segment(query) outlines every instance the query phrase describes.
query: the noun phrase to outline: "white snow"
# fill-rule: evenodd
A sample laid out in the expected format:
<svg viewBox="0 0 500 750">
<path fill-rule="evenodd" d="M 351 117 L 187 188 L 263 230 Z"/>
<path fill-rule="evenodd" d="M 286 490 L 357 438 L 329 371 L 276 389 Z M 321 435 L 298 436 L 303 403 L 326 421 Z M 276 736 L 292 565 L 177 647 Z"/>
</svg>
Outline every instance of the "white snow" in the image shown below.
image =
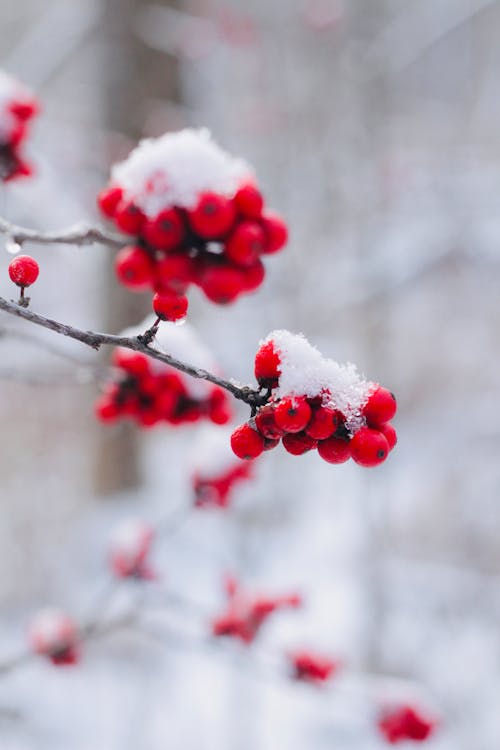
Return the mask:
<svg viewBox="0 0 500 750">
<path fill-rule="evenodd" d="M 10 105 L 17 99 L 26 97 L 27 89 L 16 80 L 0 69 L 0 141 L 8 141 L 11 133 L 16 124 L 16 119 L 9 109 Z"/>
<path fill-rule="evenodd" d="M 114 166 L 111 173 L 111 182 L 120 186 L 124 191 L 126 198 L 134 201 L 149 218 L 155 217 L 161 210 L 174 206 L 192 208 L 196 205 L 199 195 L 208 190 L 231 198 L 240 184 L 253 176 L 253 170 L 244 160 L 233 157 L 216 144 L 207 129 L 185 129 L 178 132 L 168 133 L 158 138 L 145 139 L 133 150 L 126 160 Z"/>
<path fill-rule="evenodd" d="M 242 462 L 234 454 L 230 446 L 230 437 L 234 427 L 226 428 L 209 424 L 205 424 L 199 429 L 192 455 L 191 471 L 206 480 L 214 480 L 224 476 Z"/>
<path fill-rule="evenodd" d="M 116 553 L 126 557 L 129 562 L 133 562 L 144 550 L 149 544 L 153 536 L 153 530 L 151 526 L 141 519 L 137 518 L 126 518 L 114 527 L 111 533 L 110 540 L 110 545 L 112 553 Z"/>
<path fill-rule="evenodd" d="M 185 323 L 181 326 L 168 322 L 162 322 L 153 343 L 155 348 L 179 360 L 196 368 L 201 368 L 215 374 L 219 369 L 210 351 L 199 338 L 195 329 L 189 323 Z M 171 371 L 176 372 L 181 378 L 190 396 L 197 399 L 206 398 L 213 385 L 207 381 L 189 376 L 154 359 L 150 359 L 150 364 L 154 371 L 158 372 Z M 156 319 L 155 315 L 150 315 L 140 325 L 124 330 L 121 335 L 129 337 L 137 336 L 152 327 Z"/>
<path fill-rule="evenodd" d="M 273 341 L 275 350 L 279 353 L 281 373 L 279 379 L 279 384 L 273 393 L 280 398 L 292 395 L 310 397 L 323 396 L 323 403 L 331 405 L 342 412 L 345 417 L 347 428 L 354 434 L 364 423 L 361 410 L 375 384 L 362 378 L 354 364 L 349 363 L 342 365 L 331 359 L 326 358 L 300 334 L 293 334 L 286 330 L 277 330 L 270 333 L 260 345 Z"/>
</svg>

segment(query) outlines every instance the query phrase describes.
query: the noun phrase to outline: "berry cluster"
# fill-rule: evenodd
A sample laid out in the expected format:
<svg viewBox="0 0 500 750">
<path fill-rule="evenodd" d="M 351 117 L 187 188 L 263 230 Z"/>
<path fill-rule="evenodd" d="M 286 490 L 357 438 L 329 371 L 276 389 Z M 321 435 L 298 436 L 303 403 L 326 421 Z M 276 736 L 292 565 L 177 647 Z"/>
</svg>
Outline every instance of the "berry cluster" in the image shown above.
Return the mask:
<svg viewBox="0 0 500 750">
<path fill-rule="evenodd" d="M 436 721 L 426 716 L 420 711 L 412 705 L 396 705 L 384 709 L 378 720 L 378 725 L 379 729 L 389 743 L 394 744 L 410 740 L 418 742 L 424 741 L 429 737 L 436 727 Z"/>
<path fill-rule="evenodd" d="M 242 461 L 235 457 L 229 446 L 230 433 L 225 429 L 218 428 L 211 425 L 206 425 L 199 435 L 193 452 L 194 458 L 191 470 L 191 483 L 196 507 L 209 507 L 227 508 L 231 501 L 234 489 L 237 484 L 251 478 L 252 474 L 252 462 Z"/>
<path fill-rule="evenodd" d="M 289 658 L 292 668 L 292 674 L 294 679 L 314 684 L 321 684 L 326 682 L 337 673 L 340 667 L 340 663 L 330 658 L 307 651 L 300 650 L 289 654 Z"/>
<path fill-rule="evenodd" d="M 143 580 L 152 580 L 156 577 L 148 562 L 148 558 L 154 535 L 153 528 L 143 520 L 131 518 L 123 521 L 116 526 L 111 534 L 109 555 L 112 572 L 119 578 L 133 578 Z"/>
<path fill-rule="evenodd" d="M 396 433 L 390 422 L 396 412 L 396 400 L 392 393 L 377 384 L 362 381 L 353 365 L 342 366 L 325 358 L 301 336 L 297 336 L 285 331 L 274 331 L 261 345 L 255 357 L 255 375 L 261 387 L 269 389 L 270 399 L 249 422 L 238 427 L 231 436 L 231 446 L 237 456 L 244 459 L 253 459 L 266 450 L 274 448 L 281 440 L 285 449 L 293 455 L 301 455 L 313 449 L 327 462 L 335 464 L 342 463 L 351 458 L 361 466 L 372 467 L 383 462 L 396 443 Z"/>
<path fill-rule="evenodd" d="M 46 609 L 37 613 L 32 622 L 29 631 L 29 639 L 33 651 L 48 658 L 53 664 L 59 666 L 76 664 L 80 659 L 80 640 L 76 624 L 68 615 L 61 611 L 54 609 Z"/>
<path fill-rule="evenodd" d="M 32 168 L 24 159 L 21 153 L 21 149 L 28 135 L 28 122 L 38 113 L 38 103 L 31 93 L 20 83 L 0 70 L 0 180 L 6 182 L 15 178 L 32 175 Z"/>
<path fill-rule="evenodd" d="M 110 185 L 98 195 L 98 204 L 101 212 L 123 232 L 134 237 L 134 241 L 118 253 L 115 265 L 117 277 L 126 286 L 134 291 L 155 290 L 154 308 L 158 315 L 172 321 L 184 315 L 187 309 L 186 292 L 191 283 L 198 285 L 210 301 L 219 304 L 232 303 L 239 295 L 255 291 L 262 283 L 265 273 L 262 257 L 279 251 L 287 242 L 287 227 L 276 214 L 266 211 L 251 168 L 244 161 L 232 157 L 213 142 L 207 130 L 186 130 L 143 141 L 125 161 L 113 167 Z"/>
<path fill-rule="evenodd" d="M 241 590 L 240 584 L 231 578 L 226 584 L 226 590 L 228 597 L 228 604 L 224 613 L 213 620 L 212 625 L 212 633 L 216 636 L 226 636 L 241 640 L 246 644 L 252 643 L 266 620 L 279 610 L 289 608 L 297 608 L 301 606 L 301 597 L 297 594 L 270 597 L 259 595 L 250 596 Z"/>
<path fill-rule="evenodd" d="M 123 418 L 130 418 L 142 427 L 151 427 L 162 422 L 177 425 L 196 422 L 206 418 L 216 424 L 226 424 L 231 418 L 231 410 L 228 395 L 220 388 L 205 381 L 197 380 L 168 366 L 153 360 L 145 355 L 122 348 L 116 348 L 113 354 L 114 375 L 95 405 L 96 416 L 103 422 L 111 423 Z M 213 369 L 211 356 L 197 339 L 193 330 L 187 324 L 181 327 L 169 322 L 163 326 L 157 336 L 158 343 L 163 350 L 191 362 L 195 366 Z M 124 332 L 128 335 L 137 335 L 138 330 Z M 147 328 L 151 320 L 145 321 Z"/>
</svg>

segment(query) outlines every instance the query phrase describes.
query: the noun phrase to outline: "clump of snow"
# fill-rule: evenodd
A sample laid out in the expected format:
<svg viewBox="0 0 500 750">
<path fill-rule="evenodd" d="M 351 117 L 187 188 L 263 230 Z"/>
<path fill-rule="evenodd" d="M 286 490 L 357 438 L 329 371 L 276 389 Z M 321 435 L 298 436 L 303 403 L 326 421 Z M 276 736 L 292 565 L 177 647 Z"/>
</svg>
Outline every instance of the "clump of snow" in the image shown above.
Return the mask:
<svg viewBox="0 0 500 750">
<path fill-rule="evenodd" d="M 74 638 L 76 629 L 74 624 L 70 617 L 61 610 L 54 608 L 48 608 L 38 611 L 32 621 L 29 632 L 30 639 L 35 649 L 40 652 L 52 650 L 64 646 Z"/>
<path fill-rule="evenodd" d="M 112 531 L 110 538 L 110 545 L 112 554 L 119 554 L 127 560 L 127 562 L 132 563 L 148 548 L 152 540 L 154 532 L 151 526 L 141 519 L 133 518 L 127 518 L 120 522 Z"/>
<path fill-rule="evenodd" d="M 162 210 L 175 206 L 189 209 L 195 207 L 200 193 L 211 191 L 231 198 L 242 182 L 253 177 L 253 170 L 244 160 L 233 157 L 216 144 L 207 129 L 185 129 L 178 132 L 165 134 L 159 138 L 145 139 L 133 150 L 126 160 L 114 166 L 111 175 L 111 181 L 123 189 L 126 198 L 135 202 L 147 217 L 153 218 Z"/>
<path fill-rule="evenodd" d="M 16 125 L 17 121 L 10 108 L 13 103 L 18 100 L 24 99 L 29 95 L 29 91 L 19 82 L 0 69 L 0 141 L 3 142 L 9 141 L 12 133 Z"/>
<path fill-rule="evenodd" d="M 216 480 L 226 475 L 236 467 L 244 462 L 237 458 L 230 447 L 230 439 L 234 426 L 227 428 L 206 424 L 198 432 L 192 455 L 191 471 L 206 481 Z"/>
<path fill-rule="evenodd" d="M 277 398 L 293 395 L 311 398 L 321 396 L 324 404 L 329 404 L 343 413 L 347 427 L 351 433 L 356 432 L 364 423 L 361 411 L 375 385 L 372 381 L 365 381 L 359 374 L 355 365 L 350 363 L 342 365 L 331 359 L 325 358 L 318 349 L 310 344 L 302 334 L 297 335 L 285 330 L 276 330 L 269 334 L 265 340 L 259 343 L 263 345 L 272 340 L 275 351 L 279 354 L 281 371 L 278 386 L 273 392 Z"/>
<path fill-rule="evenodd" d="M 171 322 L 161 322 L 152 346 L 160 351 L 196 368 L 201 368 L 215 374 L 219 369 L 210 350 L 203 344 L 195 330 L 189 323 L 185 323 L 181 326 Z M 150 364 L 155 372 L 173 371 L 181 377 L 190 396 L 197 399 L 204 399 L 214 386 L 210 382 L 187 375 L 157 360 L 151 359 Z M 140 325 L 124 330 L 121 335 L 128 337 L 133 337 L 141 334 L 152 327 L 156 320 L 156 316 L 150 315 Z"/>
</svg>

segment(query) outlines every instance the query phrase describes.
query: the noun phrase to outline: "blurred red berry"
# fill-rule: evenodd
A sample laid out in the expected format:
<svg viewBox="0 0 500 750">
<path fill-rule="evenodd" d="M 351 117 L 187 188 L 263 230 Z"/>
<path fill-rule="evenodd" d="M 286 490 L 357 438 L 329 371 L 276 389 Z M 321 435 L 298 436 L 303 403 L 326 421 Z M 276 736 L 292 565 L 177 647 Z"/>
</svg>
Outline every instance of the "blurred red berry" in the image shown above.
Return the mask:
<svg viewBox="0 0 500 750">
<path fill-rule="evenodd" d="M 156 218 L 151 220 L 146 221 L 143 227 L 143 236 L 147 243 L 155 248 L 168 251 L 177 248 L 182 242 L 185 236 L 185 229 L 182 217 L 178 210 L 174 208 L 170 208 L 160 212 Z"/>
<path fill-rule="evenodd" d="M 188 212 L 189 222 L 194 232 L 202 239 L 220 239 L 227 235 L 235 222 L 236 214 L 233 202 L 221 195 L 211 192 L 207 192 L 201 195 L 195 208 Z"/>
<path fill-rule="evenodd" d="M 333 436 L 319 442 L 317 448 L 319 454 L 326 462 L 334 464 L 338 464 L 346 462 L 351 456 L 351 452 L 350 441 L 339 438 L 333 437 Z"/>
<path fill-rule="evenodd" d="M 239 188 L 235 195 L 234 200 L 235 205 L 239 214 L 246 218 L 253 219 L 258 219 L 261 217 L 264 203 L 263 198 L 259 190 L 252 183 L 247 183 Z"/>
<path fill-rule="evenodd" d="M 264 252 L 267 254 L 272 254 L 277 252 L 285 246 L 288 240 L 288 230 L 286 224 L 277 214 L 269 212 L 263 215 L 262 219 L 266 240 L 266 246 Z"/>
<path fill-rule="evenodd" d="M 109 186 L 100 192 L 97 197 L 97 204 L 102 214 L 109 218 L 113 218 L 116 212 L 117 208 L 123 197 L 123 190 L 117 186 Z"/>
<path fill-rule="evenodd" d="M 130 289 L 137 291 L 141 291 L 152 285 L 154 269 L 153 263 L 148 254 L 144 249 L 139 246 L 127 246 L 119 251 L 115 259 L 115 269 L 118 280 Z"/>
<path fill-rule="evenodd" d="M 245 266 L 250 266 L 254 265 L 265 248 L 266 238 L 263 229 L 258 223 L 250 221 L 242 221 L 236 228 L 227 241 L 225 247 L 225 252 L 228 258 L 238 265 Z"/>
<path fill-rule="evenodd" d="M 127 234 L 134 235 L 140 235 L 145 219 L 144 215 L 138 207 L 133 202 L 123 199 L 117 206 L 115 210 L 114 217 L 115 222 L 118 228 Z"/>
</svg>

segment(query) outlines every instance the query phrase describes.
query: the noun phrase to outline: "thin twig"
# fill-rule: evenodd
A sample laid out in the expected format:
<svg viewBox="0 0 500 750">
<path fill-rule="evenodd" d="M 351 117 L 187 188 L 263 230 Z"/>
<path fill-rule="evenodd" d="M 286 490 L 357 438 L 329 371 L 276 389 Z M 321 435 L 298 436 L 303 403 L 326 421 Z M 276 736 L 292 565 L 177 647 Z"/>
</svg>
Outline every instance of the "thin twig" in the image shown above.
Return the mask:
<svg viewBox="0 0 500 750">
<path fill-rule="evenodd" d="M 40 231 L 22 227 L 11 223 L 0 217 L 0 233 L 5 234 L 8 240 L 20 246 L 27 242 L 38 244 L 69 244 L 81 246 L 97 243 L 101 243 L 116 247 L 122 247 L 129 242 L 127 238 L 99 227 L 94 227 L 80 223 L 68 228 L 56 231 Z"/>
<path fill-rule="evenodd" d="M 131 337 L 126 337 L 89 331 L 83 331 L 72 326 L 47 318 L 6 299 L 0 297 L 0 309 L 8 313 L 78 341 L 98 351 L 102 345 L 106 345 L 125 348 L 141 353 L 195 378 L 208 381 L 230 392 L 235 398 L 244 402 L 254 408 L 266 403 L 270 395 L 268 390 L 258 390 L 245 386 L 241 386 L 213 374 L 202 368 L 196 367 L 180 361 L 168 354 L 148 345 L 141 336 Z"/>
</svg>

